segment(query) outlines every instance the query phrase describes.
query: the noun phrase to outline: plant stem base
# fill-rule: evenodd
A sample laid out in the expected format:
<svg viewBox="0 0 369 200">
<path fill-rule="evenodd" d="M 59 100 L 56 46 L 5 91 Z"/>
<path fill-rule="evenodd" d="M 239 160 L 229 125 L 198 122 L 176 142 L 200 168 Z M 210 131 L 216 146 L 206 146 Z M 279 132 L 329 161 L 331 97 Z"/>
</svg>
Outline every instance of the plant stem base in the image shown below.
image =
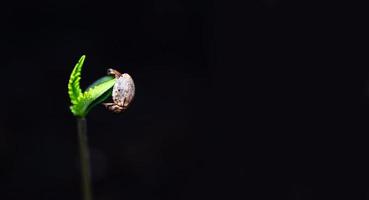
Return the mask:
<svg viewBox="0 0 369 200">
<path fill-rule="evenodd" d="M 87 136 L 87 122 L 85 118 L 77 118 L 78 133 L 79 147 L 80 154 L 81 174 L 81 183 L 83 194 L 83 200 L 92 200 L 91 185 L 91 175 L 89 157 L 89 152 Z"/>
</svg>

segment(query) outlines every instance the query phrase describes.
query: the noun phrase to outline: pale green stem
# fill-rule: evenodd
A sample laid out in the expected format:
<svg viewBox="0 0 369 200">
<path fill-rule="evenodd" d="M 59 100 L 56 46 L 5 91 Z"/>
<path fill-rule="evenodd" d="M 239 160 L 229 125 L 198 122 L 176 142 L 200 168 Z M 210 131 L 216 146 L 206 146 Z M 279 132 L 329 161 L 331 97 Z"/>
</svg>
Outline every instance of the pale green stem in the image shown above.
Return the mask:
<svg viewBox="0 0 369 200">
<path fill-rule="evenodd" d="M 87 124 L 86 119 L 82 117 L 83 118 L 77 118 L 78 130 L 79 147 L 80 153 L 81 174 L 81 185 L 83 193 L 83 200 L 92 200 L 91 179 L 90 165 L 89 158 L 89 152 L 87 136 Z"/>
</svg>

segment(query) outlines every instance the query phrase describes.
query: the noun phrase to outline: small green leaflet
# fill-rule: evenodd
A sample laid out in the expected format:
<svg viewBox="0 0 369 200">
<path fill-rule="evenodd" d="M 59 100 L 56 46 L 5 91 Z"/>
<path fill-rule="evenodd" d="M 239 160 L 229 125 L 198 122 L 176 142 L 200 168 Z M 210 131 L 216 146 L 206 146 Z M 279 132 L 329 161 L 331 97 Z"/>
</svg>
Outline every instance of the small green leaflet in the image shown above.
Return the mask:
<svg viewBox="0 0 369 200">
<path fill-rule="evenodd" d="M 115 83 L 115 78 L 111 76 L 105 76 L 99 79 L 92 84 L 83 92 L 80 87 L 81 73 L 83 64 L 86 56 L 84 54 L 75 66 L 71 74 L 68 84 L 68 92 L 71 102 L 70 109 L 74 116 L 81 117 L 85 117 L 88 113 L 93 107 L 107 99 L 111 94 L 112 88 Z"/>
<path fill-rule="evenodd" d="M 80 87 L 81 72 L 84 61 L 86 56 L 84 55 L 83 55 L 75 66 L 70 76 L 70 78 L 68 84 L 68 91 L 72 104 L 76 104 L 77 102 L 78 96 L 79 98 L 82 94 L 82 91 Z"/>
</svg>

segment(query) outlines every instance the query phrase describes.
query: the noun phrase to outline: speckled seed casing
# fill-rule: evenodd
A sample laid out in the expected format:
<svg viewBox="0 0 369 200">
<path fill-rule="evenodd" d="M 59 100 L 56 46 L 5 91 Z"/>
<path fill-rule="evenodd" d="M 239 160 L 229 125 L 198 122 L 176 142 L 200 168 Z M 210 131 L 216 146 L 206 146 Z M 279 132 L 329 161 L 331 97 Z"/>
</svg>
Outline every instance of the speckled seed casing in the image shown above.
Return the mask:
<svg viewBox="0 0 369 200">
<path fill-rule="evenodd" d="M 114 103 L 115 103 L 120 106 L 124 108 L 122 109 L 126 109 L 133 99 L 135 94 L 135 86 L 133 80 L 129 74 L 125 73 L 118 78 L 117 79 L 112 92 L 112 96 Z"/>
</svg>

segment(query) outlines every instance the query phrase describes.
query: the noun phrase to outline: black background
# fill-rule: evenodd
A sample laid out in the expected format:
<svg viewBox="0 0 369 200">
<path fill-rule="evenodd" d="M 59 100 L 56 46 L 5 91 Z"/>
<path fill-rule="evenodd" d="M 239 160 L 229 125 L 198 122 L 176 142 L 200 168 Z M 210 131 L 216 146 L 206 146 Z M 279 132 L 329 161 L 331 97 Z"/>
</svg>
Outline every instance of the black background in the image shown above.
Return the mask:
<svg viewBox="0 0 369 200">
<path fill-rule="evenodd" d="M 359 36 L 364 35 L 360 21 L 363 17 L 362 7 L 345 5 L 271 0 L 259 0 L 238 4 L 228 2 L 167 0 L 151 1 L 92 2 L 87 0 L 54 2 L 44 1 L 4 2 L 1 7 L 1 57 L 0 180 L 0 199 L 80 199 L 78 151 L 75 120 L 68 108 L 67 82 L 72 68 L 82 54 L 87 55 L 82 78 L 83 87 L 105 74 L 109 67 L 131 74 L 135 81 L 137 90 L 135 100 L 126 112 L 118 115 L 109 112 L 101 106 L 95 107 L 88 116 L 88 131 L 92 159 L 94 199 L 273 199 L 368 199 L 367 132 L 369 104 L 367 82 L 369 73 L 362 61 L 365 51 L 357 51 L 365 46 Z"/>
</svg>

